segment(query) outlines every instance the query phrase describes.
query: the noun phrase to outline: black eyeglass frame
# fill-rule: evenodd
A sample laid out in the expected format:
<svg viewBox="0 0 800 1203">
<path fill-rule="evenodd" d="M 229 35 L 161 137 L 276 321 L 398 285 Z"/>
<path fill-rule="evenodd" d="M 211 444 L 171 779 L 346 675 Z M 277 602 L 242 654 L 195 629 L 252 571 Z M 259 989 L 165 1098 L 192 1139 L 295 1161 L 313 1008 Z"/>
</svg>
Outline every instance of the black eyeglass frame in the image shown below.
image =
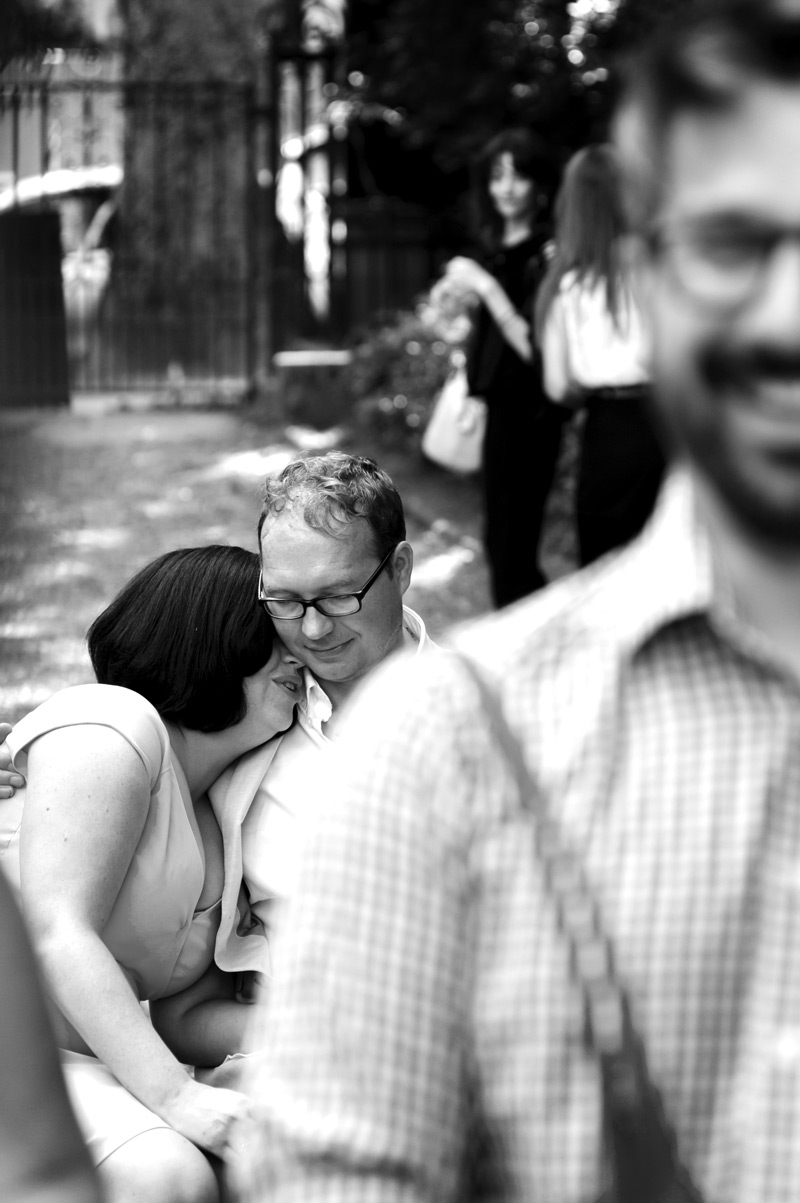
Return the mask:
<svg viewBox="0 0 800 1203">
<path fill-rule="evenodd" d="M 346 594 L 319 596 L 311 599 L 266 597 L 263 592 L 263 581 L 260 571 L 259 574 L 257 598 L 271 619 L 279 621 L 301 621 L 309 608 L 314 608 L 325 617 L 338 618 L 350 616 L 361 611 L 364 598 L 378 578 L 397 548 L 396 544 L 387 553 L 362 588 Z M 334 599 L 353 599 L 355 606 L 351 609 L 331 614 L 322 608 L 321 604 Z M 284 605 L 291 604 L 301 607 L 300 613 L 291 615 L 281 615 L 273 613 L 269 608 L 270 602 Z"/>
<path fill-rule="evenodd" d="M 788 241 L 800 243 L 800 227 L 791 226 L 785 227 L 758 222 L 744 222 L 732 232 L 739 237 L 743 256 L 750 256 L 747 262 L 720 264 L 703 258 L 702 250 L 704 235 L 708 245 L 714 245 L 711 236 L 717 232 L 712 224 L 687 222 L 653 227 L 647 232 L 647 241 L 654 254 L 669 256 L 675 275 L 686 292 L 700 302 L 714 305 L 718 309 L 733 309 L 747 302 L 762 282 L 768 270 L 770 260 L 779 246 Z M 730 237 L 731 246 L 737 240 Z"/>
</svg>

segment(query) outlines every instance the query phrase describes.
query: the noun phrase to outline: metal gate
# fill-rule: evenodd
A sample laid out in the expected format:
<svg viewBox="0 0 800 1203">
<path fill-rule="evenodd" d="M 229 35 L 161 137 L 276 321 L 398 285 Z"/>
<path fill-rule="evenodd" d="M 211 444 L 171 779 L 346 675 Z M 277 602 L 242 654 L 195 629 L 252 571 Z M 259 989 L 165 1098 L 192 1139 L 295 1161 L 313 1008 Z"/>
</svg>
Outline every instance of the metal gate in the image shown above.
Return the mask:
<svg viewBox="0 0 800 1203">
<path fill-rule="evenodd" d="M 257 368 L 255 215 L 254 98 L 250 85 L 133 83 L 100 77 L 0 80 L 0 217 L 55 209 L 60 217 L 62 289 L 71 390 L 208 387 L 241 390 L 251 385 Z M 50 318 L 36 307 L 42 291 L 30 286 L 38 264 L 29 263 L 18 292 L 31 311 L 16 316 L 34 337 Z"/>
<path fill-rule="evenodd" d="M 202 389 L 241 393 L 270 371 L 275 352 L 300 346 L 341 347 L 351 331 L 385 312 L 408 306 L 429 281 L 436 261 L 426 211 L 382 195 L 358 199 L 348 196 L 348 112 L 341 93 L 342 60 L 338 52 L 271 45 L 256 84 L 125 82 L 119 60 L 76 55 L 46 76 L 0 75 L 0 219 L 46 210 L 59 216 L 61 290 L 53 287 L 53 264 L 27 260 L 23 279 L 6 279 L 0 299 L 22 335 L 12 349 L 6 344 L 13 387 L 4 387 L 3 345 L 0 341 L 0 404 L 46 404 L 70 390 Z M 46 364 L 68 364 L 69 386 L 58 381 L 39 391 L 28 368 L 37 351 Z M 0 235 L 0 269 L 19 271 L 20 256 L 2 256 L 14 234 Z M 66 331 L 66 354 L 54 346 Z"/>
<path fill-rule="evenodd" d="M 410 305 L 431 280 L 441 248 L 434 245 L 428 211 L 383 194 L 357 198 L 350 195 L 348 175 L 349 110 L 342 88 L 344 64 L 341 52 L 331 49 L 310 50 L 277 42 L 267 60 L 267 111 L 270 115 L 269 176 L 273 184 L 274 225 L 268 256 L 279 303 L 272 307 L 270 343 L 276 351 L 307 342 L 339 346 L 352 330 L 371 324 L 379 316 Z"/>
</svg>

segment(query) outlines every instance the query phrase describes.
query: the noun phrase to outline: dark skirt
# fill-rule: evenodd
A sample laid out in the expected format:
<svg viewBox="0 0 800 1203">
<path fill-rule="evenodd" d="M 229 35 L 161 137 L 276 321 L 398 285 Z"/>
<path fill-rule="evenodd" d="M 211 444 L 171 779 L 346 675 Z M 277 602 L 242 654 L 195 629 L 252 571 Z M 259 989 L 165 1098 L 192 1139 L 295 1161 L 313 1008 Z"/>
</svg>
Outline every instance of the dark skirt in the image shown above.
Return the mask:
<svg viewBox="0 0 800 1203">
<path fill-rule="evenodd" d="M 564 422 L 569 413 L 528 389 L 525 395 L 490 396 L 484 450 L 485 542 L 493 600 L 497 607 L 502 607 L 540 588 L 547 583 L 540 561 L 539 550 L 546 505 L 558 460 Z"/>
<path fill-rule="evenodd" d="M 664 456 L 653 430 L 647 406 L 648 389 L 644 387 L 594 390 L 587 393 L 585 425 L 583 429 L 577 483 L 576 516 L 580 561 L 582 566 L 592 562 L 608 551 L 622 546 L 639 533 L 652 512 L 664 472 Z"/>
</svg>

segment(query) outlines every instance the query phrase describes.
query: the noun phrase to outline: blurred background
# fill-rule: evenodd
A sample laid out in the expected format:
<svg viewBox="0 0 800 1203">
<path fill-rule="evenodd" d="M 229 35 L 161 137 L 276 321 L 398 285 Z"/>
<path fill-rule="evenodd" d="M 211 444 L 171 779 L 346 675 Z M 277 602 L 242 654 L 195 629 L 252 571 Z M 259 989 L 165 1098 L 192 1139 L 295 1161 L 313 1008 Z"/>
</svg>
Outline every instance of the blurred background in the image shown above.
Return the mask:
<svg viewBox="0 0 800 1203">
<path fill-rule="evenodd" d="M 418 343 L 425 385 L 447 353 L 440 340 L 413 337 L 413 307 L 445 260 L 470 242 L 468 198 L 472 155 L 499 127 L 516 122 L 538 129 L 560 163 L 577 147 L 604 134 L 619 59 L 653 22 L 681 0 L 198 0 L 3 0 L 0 36 L 0 406 L 66 405 L 75 395 L 144 390 L 233 398 L 269 392 L 276 373 L 285 368 L 328 370 L 349 402 L 365 381 L 340 377 L 356 352 L 400 316 L 399 344 Z M 412 408 L 400 417 L 414 425 L 414 400 L 398 389 Z M 374 355 L 388 355 L 386 334 Z"/>
<path fill-rule="evenodd" d="M 577 147 L 604 135 L 622 58 L 656 21 L 682 0 L 0 0 L 0 718 L 15 720 L 57 688 L 91 678 L 83 633 L 126 578 L 154 555 L 180 545 L 235 541 L 254 547 L 260 481 L 302 448 L 338 446 L 377 458 L 390 471 L 404 499 L 416 560 L 410 603 L 423 615 L 433 636 L 490 608 L 482 546 L 480 480 L 452 475 L 423 459 L 418 443 L 460 335 L 437 322 L 426 297 L 445 260 L 472 245 L 470 187 L 474 152 L 509 123 L 528 125 L 545 137 L 557 166 Z M 575 565 L 571 507 L 576 423 L 565 440 L 544 532 L 544 563 L 553 578 Z"/>
</svg>

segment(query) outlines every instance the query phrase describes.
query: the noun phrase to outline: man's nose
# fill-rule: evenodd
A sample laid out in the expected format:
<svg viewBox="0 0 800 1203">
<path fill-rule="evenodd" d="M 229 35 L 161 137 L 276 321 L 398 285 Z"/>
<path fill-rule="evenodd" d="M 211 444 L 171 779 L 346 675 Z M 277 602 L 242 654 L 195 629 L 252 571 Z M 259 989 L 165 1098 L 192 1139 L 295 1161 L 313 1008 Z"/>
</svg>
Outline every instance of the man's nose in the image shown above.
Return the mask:
<svg viewBox="0 0 800 1203">
<path fill-rule="evenodd" d="M 322 614 L 314 606 L 309 606 L 306 610 L 301 623 L 303 635 L 310 639 L 320 639 L 330 632 L 334 624 L 332 619 Z"/>
<path fill-rule="evenodd" d="M 796 348 L 800 345 L 800 236 L 783 238 L 773 249 L 766 265 L 753 318 L 760 334 L 769 341 L 783 341 Z"/>
</svg>

